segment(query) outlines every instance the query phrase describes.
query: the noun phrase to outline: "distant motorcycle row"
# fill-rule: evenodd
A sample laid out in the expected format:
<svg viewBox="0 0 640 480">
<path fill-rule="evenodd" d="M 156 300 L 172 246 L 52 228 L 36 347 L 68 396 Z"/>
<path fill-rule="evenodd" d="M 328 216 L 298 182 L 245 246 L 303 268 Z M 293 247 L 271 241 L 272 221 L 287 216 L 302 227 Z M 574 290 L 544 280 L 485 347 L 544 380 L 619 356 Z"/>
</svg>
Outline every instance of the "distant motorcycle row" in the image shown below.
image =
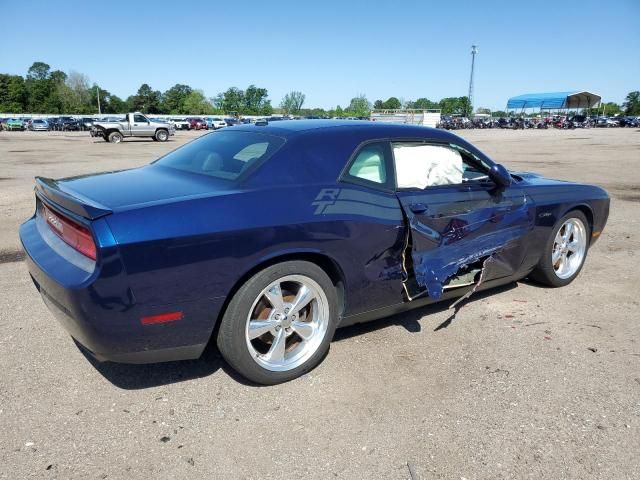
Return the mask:
<svg viewBox="0 0 640 480">
<path fill-rule="evenodd" d="M 469 119 L 465 117 L 442 116 L 436 127 L 449 130 L 468 129 L 511 129 L 515 130 L 522 129 L 547 129 L 551 128 L 560 129 L 593 128 L 601 128 L 640 127 L 640 117 L 627 116 L 623 117 L 590 117 L 583 115 L 564 116 L 559 115 L 540 118 L 521 117 L 497 118 L 490 117 Z"/>
</svg>

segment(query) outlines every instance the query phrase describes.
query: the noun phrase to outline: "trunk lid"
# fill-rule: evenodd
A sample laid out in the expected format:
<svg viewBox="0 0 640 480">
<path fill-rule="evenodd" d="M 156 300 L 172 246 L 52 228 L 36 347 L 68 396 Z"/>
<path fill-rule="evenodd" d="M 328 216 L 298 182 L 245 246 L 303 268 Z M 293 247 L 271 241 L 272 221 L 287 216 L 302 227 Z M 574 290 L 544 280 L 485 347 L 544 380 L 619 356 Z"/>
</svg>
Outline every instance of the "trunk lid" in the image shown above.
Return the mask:
<svg viewBox="0 0 640 480">
<path fill-rule="evenodd" d="M 37 178 L 37 188 L 41 189 L 55 202 L 66 208 L 87 218 L 94 219 L 116 211 L 171 201 L 177 199 L 220 194 L 228 192 L 232 189 L 230 182 L 203 175 L 190 173 L 158 165 L 149 165 L 144 167 L 128 170 L 100 173 L 56 180 Z"/>
</svg>

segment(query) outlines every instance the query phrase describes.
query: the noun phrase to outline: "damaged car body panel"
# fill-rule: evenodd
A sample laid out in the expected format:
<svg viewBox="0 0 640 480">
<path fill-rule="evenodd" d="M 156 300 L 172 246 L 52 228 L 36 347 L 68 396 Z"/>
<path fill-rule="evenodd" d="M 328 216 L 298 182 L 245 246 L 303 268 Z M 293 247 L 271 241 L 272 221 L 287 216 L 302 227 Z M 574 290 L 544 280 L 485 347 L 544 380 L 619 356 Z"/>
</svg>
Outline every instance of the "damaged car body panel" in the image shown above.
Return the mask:
<svg viewBox="0 0 640 480">
<path fill-rule="evenodd" d="M 460 271 L 489 257 L 494 258 L 485 277 L 488 281 L 514 274 L 522 264 L 525 238 L 533 229 L 534 206 L 520 189 L 513 189 L 508 194 L 481 189 L 460 192 L 454 187 L 452 193 L 398 194 L 408 222 L 411 248 L 412 271 L 407 270 L 407 294 L 410 299 L 426 292 L 432 299 L 440 299 L 444 289 Z M 421 205 L 418 209 L 429 206 L 424 212 L 416 211 L 416 205 Z M 415 283 L 411 281 L 411 274 L 415 275 Z"/>
<path fill-rule="evenodd" d="M 491 179 L 492 171 L 490 162 L 456 143 L 436 144 L 413 142 L 394 142 L 393 147 L 394 160 L 398 189 L 397 194 L 408 225 L 408 243 L 411 247 L 410 262 L 405 253 L 406 293 L 409 300 L 425 294 L 436 300 L 441 298 L 444 289 L 474 283 L 477 276 L 490 280 L 514 274 L 523 261 L 523 239 L 533 228 L 533 203 L 509 178 L 503 186 Z M 491 257 L 492 261 L 485 266 L 485 261 Z"/>
</svg>

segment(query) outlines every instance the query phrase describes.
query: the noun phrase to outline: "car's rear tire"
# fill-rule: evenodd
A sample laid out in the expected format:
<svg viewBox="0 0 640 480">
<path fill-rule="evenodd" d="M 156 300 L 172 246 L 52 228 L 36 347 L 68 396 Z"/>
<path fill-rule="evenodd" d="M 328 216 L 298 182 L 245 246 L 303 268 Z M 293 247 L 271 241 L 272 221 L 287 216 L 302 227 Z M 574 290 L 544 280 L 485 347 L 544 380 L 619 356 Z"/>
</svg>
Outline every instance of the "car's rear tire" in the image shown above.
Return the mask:
<svg viewBox="0 0 640 480">
<path fill-rule="evenodd" d="M 217 345 L 223 357 L 237 372 L 252 382 L 267 385 L 281 383 L 299 377 L 313 368 L 320 362 L 327 352 L 336 327 L 338 316 L 337 297 L 334 285 L 324 271 L 315 264 L 304 261 L 288 261 L 268 267 L 252 276 L 233 296 L 223 316 L 217 338 Z"/>
<path fill-rule="evenodd" d="M 167 141 L 169 137 L 168 131 L 163 129 L 158 129 L 155 134 L 154 139 L 161 142 Z"/>
<path fill-rule="evenodd" d="M 578 276 L 584 264 L 587 254 L 591 232 L 587 217 L 580 210 L 573 210 L 564 215 L 555 225 L 545 245 L 541 258 L 529 277 L 538 282 L 551 287 L 561 287 L 569 284 Z"/>
<path fill-rule="evenodd" d="M 123 138 L 122 134 L 120 132 L 114 131 L 116 132 L 111 132 L 108 136 L 108 141 L 111 143 L 118 143 L 122 142 Z"/>
</svg>

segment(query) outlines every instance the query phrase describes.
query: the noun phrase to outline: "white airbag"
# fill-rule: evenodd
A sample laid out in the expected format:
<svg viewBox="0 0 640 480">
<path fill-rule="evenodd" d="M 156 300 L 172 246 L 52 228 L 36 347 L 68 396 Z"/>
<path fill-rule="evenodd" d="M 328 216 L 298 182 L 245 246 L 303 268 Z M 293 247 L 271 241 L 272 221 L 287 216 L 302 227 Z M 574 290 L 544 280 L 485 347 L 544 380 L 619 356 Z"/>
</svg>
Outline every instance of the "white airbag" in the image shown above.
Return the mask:
<svg viewBox="0 0 640 480">
<path fill-rule="evenodd" d="M 462 183 L 463 173 L 463 162 L 460 153 L 447 147 L 431 145 L 408 145 L 394 145 L 394 153 L 398 188 L 418 188 L 423 189 L 430 186 Z"/>
</svg>

